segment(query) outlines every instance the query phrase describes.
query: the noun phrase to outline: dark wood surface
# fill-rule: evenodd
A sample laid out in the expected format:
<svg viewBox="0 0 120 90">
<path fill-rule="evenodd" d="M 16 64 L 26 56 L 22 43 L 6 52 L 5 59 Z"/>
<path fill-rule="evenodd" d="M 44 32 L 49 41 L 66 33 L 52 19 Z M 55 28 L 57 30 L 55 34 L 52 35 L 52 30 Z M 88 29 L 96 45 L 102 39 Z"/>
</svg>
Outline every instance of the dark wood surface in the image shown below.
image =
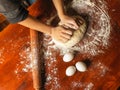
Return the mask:
<svg viewBox="0 0 120 90">
<path fill-rule="evenodd" d="M 0 33 L 0 90 L 34 90 L 33 85 L 32 73 L 30 63 L 30 29 L 27 28 L 17 24 L 12 24 L 8 26 L 1 32 Z M 94 57 L 90 57 L 89 59 L 93 61 L 91 65 L 99 61 L 109 68 L 109 70 L 101 77 L 99 77 L 98 72 L 99 74 L 99 70 L 98 69 L 94 67 L 94 70 L 93 70 L 89 72 L 90 68 L 88 68 L 88 71 L 83 74 L 81 74 L 77 73 L 73 78 L 77 80 L 76 76 L 77 77 L 78 75 L 82 82 L 83 81 L 88 82 L 92 82 L 94 85 L 92 90 L 117 90 L 117 89 L 120 85 L 120 39 L 120 1 L 118 0 L 106 0 L 108 4 L 109 14 L 111 18 L 112 24 L 113 29 L 110 36 L 110 46 L 106 49 L 103 51 L 106 53 L 98 55 Z M 60 90 L 64 90 L 65 85 L 69 85 L 68 82 L 70 82 L 73 77 L 67 78 L 65 78 L 65 74 L 61 72 L 63 71 L 61 70 L 65 70 L 66 64 L 62 62 L 60 62 L 61 58 L 62 57 L 58 55 L 57 59 L 59 60 L 57 64 L 59 68 L 60 67 L 61 63 L 64 67 L 60 68 L 59 69 L 59 74 L 62 82 L 63 88 Z M 29 8 L 30 12 L 30 14 L 34 16 L 35 17 L 39 16 L 42 17 L 44 4 L 41 4 L 41 0 L 37 0 L 39 1 L 33 5 L 33 6 Z M 80 54 L 77 54 L 75 58 L 77 60 L 81 60 L 78 58 L 84 59 Z M 95 75 L 98 75 L 98 77 L 99 78 L 94 78 Z M 47 90 L 51 89 L 48 87 L 47 87 Z M 83 89 L 76 89 L 79 90 L 85 90 Z M 114 8 L 114 13 L 113 11 Z"/>
</svg>

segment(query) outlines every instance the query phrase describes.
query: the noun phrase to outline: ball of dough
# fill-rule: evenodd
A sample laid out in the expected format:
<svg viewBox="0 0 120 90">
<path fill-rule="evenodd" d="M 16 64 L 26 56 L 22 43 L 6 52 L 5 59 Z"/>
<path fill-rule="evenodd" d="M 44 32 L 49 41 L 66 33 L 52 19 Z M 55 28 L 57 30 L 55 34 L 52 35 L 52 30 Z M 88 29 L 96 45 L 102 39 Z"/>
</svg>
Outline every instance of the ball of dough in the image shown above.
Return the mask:
<svg viewBox="0 0 120 90">
<path fill-rule="evenodd" d="M 76 70 L 75 66 L 69 66 L 66 70 L 66 75 L 69 76 L 73 76 L 75 74 Z"/>
<path fill-rule="evenodd" d="M 70 48 L 79 42 L 83 37 L 86 31 L 86 23 L 84 19 L 82 17 L 78 16 L 74 16 L 72 17 L 78 20 L 82 20 L 83 23 L 81 23 L 83 24 L 79 26 L 78 30 L 76 30 L 74 31 L 72 36 L 71 39 L 66 42 L 61 42 L 53 38 L 53 41 L 58 48 L 60 48 L 64 49 L 62 48 L 66 49 Z M 64 27 L 64 26 L 63 25 L 63 27 Z"/>
<path fill-rule="evenodd" d="M 85 72 L 87 69 L 87 67 L 85 63 L 79 61 L 79 63 L 78 61 L 75 65 L 78 71 L 83 72 Z"/>
<path fill-rule="evenodd" d="M 74 54 L 69 52 L 70 53 L 66 53 L 63 57 L 63 61 L 65 62 L 69 62 L 73 60 L 74 56 Z"/>
</svg>

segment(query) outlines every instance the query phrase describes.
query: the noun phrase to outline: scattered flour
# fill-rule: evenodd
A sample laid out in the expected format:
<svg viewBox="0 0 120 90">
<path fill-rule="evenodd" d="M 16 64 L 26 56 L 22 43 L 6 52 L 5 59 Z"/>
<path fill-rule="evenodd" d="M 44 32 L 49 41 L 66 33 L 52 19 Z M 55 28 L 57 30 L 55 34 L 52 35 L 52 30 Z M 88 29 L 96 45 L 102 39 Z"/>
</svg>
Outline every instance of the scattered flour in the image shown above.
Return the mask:
<svg viewBox="0 0 120 90">
<path fill-rule="evenodd" d="M 103 62 L 97 61 L 99 62 L 93 62 L 93 65 L 92 63 L 91 67 L 89 71 L 92 72 L 96 73 L 95 74 L 94 78 L 97 78 L 98 79 L 102 77 L 106 74 L 107 71 L 109 71 L 109 68 L 102 63 Z"/>
<path fill-rule="evenodd" d="M 30 64 L 31 59 L 30 46 L 29 48 L 30 42 L 28 41 L 30 37 L 28 35 L 22 36 L 24 37 L 19 37 L 15 35 L 14 34 L 13 38 L 6 37 L 3 41 L 4 43 L 8 43 L 4 45 L 3 45 L 1 49 L 0 47 L 0 64 L 2 65 L 6 60 L 10 60 L 11 58 L 10 59 L 5 56 L 8 55 L 13 55 L 10 57 L 20 58 L 16 60 L 14 60 L 15 62 L 13 63 L 17 64 L 13 67 L 15 67 L 13 73 L 14 71 L 14 73 L 19 80 L 22 76 L 22 74 L 26 73 L 27 72 L 31 72 L 31 67 L 32 69 L 31 62 Z M 18 30 L 18 32 L 19 34 L 23 32 L 24 30 L 25 29 L 22 29 Z M 17 52 L 20 52 L 18 53 L 17 54 L 16 56 L 16 51 Z M 17 39 L 13 39 L 16 37 L 17 37 Z M 24 42 L 25 42 L 25 44 L 21 44 Z M 8 45 L 10 46 L 8 48 L 7 44 Z"/>
<path fill-rule="evenodd" d="M 90 83 L 86 85 L 84 89 L 85 90 L 92 90 L 92 87 L 95 85 L 92 83 Z"/>
<path fill-rule="evenodd" d="M 105 1 L 103 0 L 73 0 L 73 1 L 71 4 L 72 8 L 76 10 L 79 14 L 86 14 L 90 16 L 90 20 L 89 18 L 90 23 L 88 29 L 84 38 L 80 43 L 72 48 L 71 49 L 70 51 L 75 50 L 79 51 L 81 53 L 87 53 L 94 56 L 100 53 L 105 53 L 98 47 L 107 48 L 109 44 L 109 39 L 111 28 L 110 18 L 107 11 L 107 6 Z M 45 66 L 46 67 L 48 71 L 46 74 L 46 81 L 45 85 L 47 86 L 52 85 L 50 90 L 59 89 L 62 87 L 60 83 L 60 81 L 57 74 L 58 70 L 57 66 L 56 65 L 57 62 L 56 55 L 58 49 L 54 44 L 50 36 L 46 35 L 44 35 L 44 41 L 43 45 L 44 49 Z M 100 73 L 95 73 L 95 75 L 96 77 L 93 78 L 102 77 L 103 77 L 108 69 L 105 65 L 100 62 L 99 62 L 94 65 L 93 66 L 90 70 L 90 72 L 91 72 L 98 69 L 99 70 L 98 72 Z M 91 81 L 90 83 L 77 82 L 75 81 L 70 84 L 74 87 L 77 87 L 84 88 L 84 90 L 93 90 L 91 89 L 95 86 L 94 85 Z M 69 50 L 63 50 L 61 49 L 62 52 L 61 53 L 69 52 Z"/>
<path fill-rule="evenodd" d="M 71 4 L 72 8 L 74 8 L 77 12 L 81 14 L 84 13 L 88 14 L 90 17 L 90 24 L 88 28 L 88 32 L 86 33 L 85 38 L 84 38 L 82 43 L 80 43 L 74 47 L 73 46 L 72 50 L 76 50 L 80 52 L 81 53 L 88 53 L 92 55 L 96 55 L 104 51 L 100 50 L 98 46 L 107 47 L 109 43 L 109 39 L 111 27 L 110 22 L 110 18 L 107 12 L 106 2 L 103 0 L 73 0 L 73 1 Z M 56 89 L 56 90 L 63 86 L 60 85 L 60 81 L 57 75 L 58 69 L 55 63 L 57 62 L 56 58 L 57 48 L 54 44 L 52 40 L 52 39 L 49 38 L 49 36 L 45 35 L 44 40 L 45 42 L 43 43 L 45 48 L 44 53 L 44 58 L 46 59 L 46 63 L 45 64 L 49 71 L 50 72 L 46 74 L 47 78 L 46 79 L 46 85 L 52 85 L 50 90 Z M 30 72 L 31 72 L 31 70 L 32 66 L 30 62 L 31 58 L 30 49 L 29 47 L 23 50 L 23 51 L 19 53 L 20 59 L 20 63 L 17 64 L 14 73 L 19 77 L 17 78 L 21 78 L 21 73 Z M 96 62 L 90 70 L 90 72 L 97 70 L 98 70 L 99 73 L 96 73 L 94 78 L 101 77 L 103 77 L 108 69 L 105 65 L 100 62 L 97 63 Z M 73 82 L 71 83 L 73 87 L 84 87 L 84 90 L 90 90 L 93 88 L 94 84 L 92 82 L 85 84 L 87 83 L 79 82 Z M 4 61 L 3 57 L 2 59 L 2 54 L 4 50 L 4 48 L 0 49 L 0 63 L 1 65 Z M 13 45 L 10 46 L 16 47 L 14 43 Z M 21 69 L 20 65 L 24 65 Z M 64 53 L 64 50 L 61 52 Z M 11 42 L 13 41 L 8 41 Z M 55 49 L 55 53 L 54 51 Z M 91 40 L 88 40 L 89 39 Z"/>
<path fill-rule="evenodd" d="M 30 47 L 28 47 L 24 51 L 19 53 L 20 59 L 21 61 L 20 61 L 20 64 L 23 64 L 25 66 L 22 69 L 23 72 L 27 72 L 30 71 L 32 67 L 30 60 L 31 60 L 31 53 L 30 53 Z M 24 64 L 25 64 L 25 65 Z"/>
<path fill-rule="evenodd" d="M 90 16 L 90 20 L 89 21 L 90 23 L 88 28 L 88 32 L 86 34 L 84 40 L 83 38 L 83 43 L 79 43 L 79 45 L 74 47 L 73 46 L 73 50 L 76 50 L 80 52 L 81 53 L 88 53 L 92 55 L 95 55 L 99 53 L 104 52 L 98 48 L 100 47 L 100 46 L 104 48 L 105 47 L 107 47 L 109 43 L 109 39 L 111 27 L 110 18 L 107 12 L 106 2 L 103 0 L 98 0 L 100 1 L 94 0 L 73 0 L 72 4 L 71 4 L 73 9 L 74 8 L 78 13 L 82 14 L 82 13 L 86 14 Z"/>
<path fill-rule="evenodd" d="M 94 85 L 92 82 L 88 83 L 84 83 L 79 81 L 80 82 L 72 82 L 71 85 L 72 86 L 74 87 L 72 88 L 77 88 L 75 87 L 80 88 L 84 88 L 84 90 L 92 90 L 92 89 Z M 71 89 L 73 90 L 75 89 Z"/>
<path fill-rule="evenodd" d="M 17 78 L 20 79 L 21 78 L 23 73 L 31 72 L 32 70 L 31 58 L 30 47 L 26 47 L 28 48 L 23 48 L 25 49 L 21 50 L 21 52 L 19 52 L 20 60 L 19 64 L 18 62 L 15 69 L 14 72 Z"/>
<path fill-rule="evenodd" d="M 77 13 L 85 15 L 88 15 L 89 19 L 89 25 L 86 33 L 84 38 L 76 45 L 69 49 L 64 50 L 66 49 L 61 48 L 61 54 L 63 54 L 72 50 L 73 51 L 77 51 L 81 53 L 86 53 L 92 55 L 96 55 L 100 53 L 104 53 L 102 49 L 107 48 L 109 44 L 109 39 L 111 28 L 110 18 L 107 11 L 107 5 L 105 1 L 103 0 L 98 0 L 100 1 L 94 0 L 73 0 L 71 4 L 67 6 L 73 8 Z"/>
<path fill-rule="evenodd" d="M 44 84 L 48 85 L 51 85 L 50 90 L 56 89 L 60 88 L 59 79 L 57 75 L 58 69 L 55 63 L 57 62 L 56 57 L 56 52 L 52 50 L 54 50 L 54 46 L 53 48 L 51 43 L 47 43 L 50 45 L 47 47 L 44 47 L 48 50 L 46 51 L 45 49 L 44 54 L 44 58 L 48 61 L 44 61 L 47 63 L 45 63 L 45 67 L 47 67 L 47 68 L 49 72 L 50 73 L 46 73 L 46 83 Z M 45 43 L 43 44 L 46 46 Z M 51 68 L 52 66 L 52 70 Z"/>
</svg>

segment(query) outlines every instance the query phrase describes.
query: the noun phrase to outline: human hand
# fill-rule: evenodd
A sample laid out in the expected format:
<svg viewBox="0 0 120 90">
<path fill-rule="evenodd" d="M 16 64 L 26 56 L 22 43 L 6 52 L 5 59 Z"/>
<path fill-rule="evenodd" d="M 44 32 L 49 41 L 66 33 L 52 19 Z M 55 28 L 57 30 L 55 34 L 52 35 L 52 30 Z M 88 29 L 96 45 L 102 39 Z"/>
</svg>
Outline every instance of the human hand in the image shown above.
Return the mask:
<svg viewBox="0 0 120 90">
<path fill-rule="evenodd" d="M 66 15 L 62 15 L 58 17 L 61 19 L 59 20 L 61 20 L 59 24 L 65 26 L 66 26 L 70 28 L 75 29 L 75 30 L 78 29 L 78 25 L 77 24 L 73 18 Z"/>
<path fill-rule="evenodd" d="M 58 26 L 51 29 L 51 35 L 53 39 L 54 37 L 54 39 L 59 41 L 62 42 L 66 42 L 70 39 L 72 35 L 72 31 L 70 30 L 68 30 L 60 26 Z"/>
</svg>

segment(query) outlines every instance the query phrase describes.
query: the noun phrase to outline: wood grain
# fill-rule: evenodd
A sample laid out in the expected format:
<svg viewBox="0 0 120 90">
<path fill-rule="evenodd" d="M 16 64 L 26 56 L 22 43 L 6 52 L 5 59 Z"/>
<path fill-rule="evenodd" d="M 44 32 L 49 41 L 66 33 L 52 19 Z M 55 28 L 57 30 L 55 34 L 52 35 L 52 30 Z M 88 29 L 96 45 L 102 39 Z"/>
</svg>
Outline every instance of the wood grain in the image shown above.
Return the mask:
<svg viewBox="0 0 120 90">
<path fill-rule="evenodd" d="M 105 54 L 101 54 L 94 57 L 84 57 L 84 55 L 78 54 L 76 55 L 75 60 L 77 61 L 81 60 L 85 60 L 90 64 L 87 72 L 83 73 L 82 74 L 77 72 L 77 74 L 73 77 L 68 78 L 66 77 L 64 72 L 61 71 L 66 70 L 64 69 L 72 63 L 67 64 L 67 65 L 63 62 L 59 62 L 62 58 L 58 53 L 57 57 L 57 61 L 58 59 L 57 65 L 59 69 L 59 75 L 62 87 L 61 90 L 65 90 L 64 89 L 65 88 L 69 90 L 66 86 L 68 85 L 69 87 L 69 82 L 73 79 L 77 81 L 79 76 L 80 81 L 88 83 L 91 82 L 94 84 L 92 90 L 117 90 L 120 86 L 120 46 L 120 41 L 119 43 L 120 37 L 120 6 L 120 1 L 118 0 L 110 1 L 112 0 L 106 0 L 108 5 L 109 13 L 112 23 L 113 30 L 111 31 L 110 40 L 110 46 L 106 49 L 104 49 Z M 33 86 L 33 82 L 32 73 L 30 66 L 27 67 L 25 66 L 30 64 L 30 57 L 29 55 L 31 50 L 30 49 L 30 29 L 17 24 L 11 24 L 5 28 L 1 33 L 0 31 L 0 90 L 34 90 Z M 34 5 L 29 8 L 30 14 L 34 16 L 34 17 L 38 17 L 39 15 L 39 19 L 46 17 L 48 16 L 44 13 L 47 11 L 42 8 L 45 7 L 45 4 L 42 4 L 44 0 L 38 0 Z M 98 75 L 101 69 L 99 69 L 95 67 L 93 67 L 93 64 L 99 63 L 97 62 L 102 62 L 103 64 L 109 68 L 109 70 L 103 76 L 99 77 L 100 76 Z M 77 88 L 74 90 L 83 90 L 83 88 Z M 48 90 L 52 87 L 46 87 L 45 86 L 46 90 Z M 71 62 L 74 63 L 76 62 Z M 98 76 L 98 77 L 94 77 L 97 76 Z"/>
</svg>

